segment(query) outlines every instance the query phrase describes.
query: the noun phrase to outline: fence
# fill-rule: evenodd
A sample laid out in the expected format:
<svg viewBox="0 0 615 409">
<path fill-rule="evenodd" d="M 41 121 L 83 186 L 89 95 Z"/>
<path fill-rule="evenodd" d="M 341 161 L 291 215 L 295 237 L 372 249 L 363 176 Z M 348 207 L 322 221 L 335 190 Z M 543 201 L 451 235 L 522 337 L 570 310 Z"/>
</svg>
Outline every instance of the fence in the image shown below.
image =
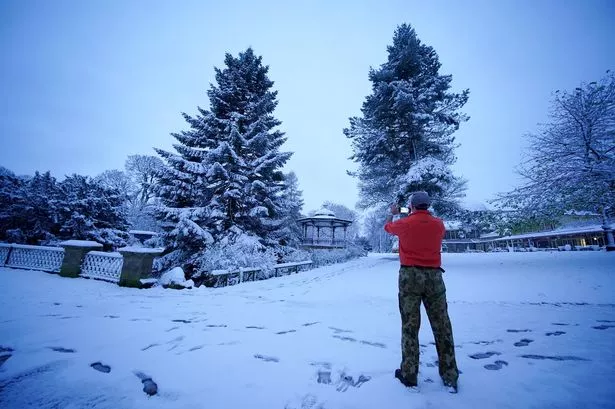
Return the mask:
<svg viewBox="0 0 615 409">
<path fill-rule="evenodd" d="M 69 240 L 60 244 L 64 247 L 54 247 L 8 244 L 0 244 L 0 266 L 38 270 L 60 274 L 65 277 L 83 277 L 97 279 L 117 283 L 122 286 L 143 288 L 143 280 L 151 275 L 153 259 L 163 251 L 159 249 L 149 249 L 127 247 L 119 249 L 117 253 L 108 253 L 96 251 L 103 246 L 95 242 L 74 240 Z"/>
<path fill-rule="evenodd" d="M 212 271 L 212 275 L 216 278 L 214 286 L 217 287 L 233 285 L 243 282 L 251 281 L 255 281 L 257 276 L 262 270 L 258 268 L 243 268 L 237 271 L 219 270 Z M 304 261 L 300 262 L 294 262 L 278 264 L 273 267 L 274 271 L 273 277 L 279 277 L 283 275 L 288 275 L 292 273 L 297 273 L 307 268 L 314 263 L 311 261 Z"/>
<path fill-rule="evenodd" d="M 118 283 L 120 279 L 124 259 L 120 253 L 108 253 L 97 251 L 90 251 L 85 256 L 81 268 L 81 276 L 83 277 L 97 279 L 111 282 Z"/>
<path fill-rule="evenodd" d="M 107 253 L 99 251 L 91 251 L 92 243 L 88 242 L 75 243 L 65 242 L 68 248 L 9 244 L 0 244 L 0 266 L 40 270 L 57 273 L 65 276 L 74 277 L 78 276 L 112 282 L 130 286 L 141 286 L 140 278 L 145 278 L 152 273 L 152 263 L 159 250 L 124 248 L 118 253 Z M 242 282 L 255 281 L 263 269 L 255 268 L 243 268 L 237 271 L 218 270 L 211 273 L 217 278 L 216 286 L 223 286 L 236 284 Z M 275 277 L 298 272 L 312 265 L 312 261 L 277 264 L 273 268 Z M 74 263 L 70 275 L 65 275 L 67 263 Z M 71 255 L 72 251 L 80 253 Z"/>
<path fill-rule="evenodd" d="M 52 272 L 59 272 L 61 267 L 64 256 L 64 249 L 60 247 L 50 247 L 12 244 L 8 245 L 4 244 L 0 247 L 0 260 L 2 264 L 8 267 L 34 269 Z"/>
</svg>

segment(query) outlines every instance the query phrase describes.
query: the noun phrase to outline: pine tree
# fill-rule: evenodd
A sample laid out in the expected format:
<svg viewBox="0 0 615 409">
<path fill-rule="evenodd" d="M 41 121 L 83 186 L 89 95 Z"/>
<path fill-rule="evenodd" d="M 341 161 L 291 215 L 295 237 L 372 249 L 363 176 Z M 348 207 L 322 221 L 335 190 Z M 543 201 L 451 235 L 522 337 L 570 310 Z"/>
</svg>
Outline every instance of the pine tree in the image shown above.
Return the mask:
<svg viewBox="0 0 615 409">
<path fill-rule="evenodd" d="M 60 236 L 64 238 L 88 240 L 95 240 L 109 247 L 126 245 L 127 236 L 126 231 L 128 227 L 124 205 L 126 197 L 116 190 L 105 187 L 88 177 L 79 175 L 72 175 L 59 183 L 60 193 L 59 205 L 61 222 Z"/>
<path fill-rule="evenodd" d="M 377 69 L 370 69 L 369 78 L 372 83 L 372 94 L 366 97 L 362 109 L 362 117 L 350 118 L 350 127 L 344 130 L 345 135 L 352 140 L 353 160 L 359 164 L 358 171 L 353 174 L 359 178 L 361 207 L 377 206 L 394 201 L 404 205 L 413 191 L 424 190 L 434 197 L 434 208 L 441 213 L 451 212 L 457 208 L 457 202 L 465 189 L 465 182 L 452 174 L 450 167 L 456 159 L 454 153 L 455 144 L 453 134 L 468 117 L 459 111 L 468 100 L 469 90 L 454 94 L 450 91 L 452 76 L 439 74 L 440 64 L 437 54 L 433 48 L 422 44 L 411 25 L 403 24 L 395 31 L 392 45 L 388 47 L 388 60 Z"/>
<path fill-rule="evenodd" d="M 27 205 L 24 186 L 26 183 L 23 178 L 18 178 L 12 171 L 0 166 L 0 240 L 19 243 L 27 241 L 22 229 L 27 222 L 26 211 Z"/>
<path fill-rule="evenodd" d="M 281 228 L 277 233 L 280 244 L 297 248 L 301 243 L 303 234 L 301 226 L 296 221 L 302 217 L 301 213 L 304 203 L 301 190 L 299 189 L 297 175 L 292 171 L 284 176 L 284 189 L 281 195 L 281 201 L 283 210 L 282 215 L 283 222 L 281 224 Z"/>
<path fill-rule="evenodd" d="M 283 186 L 283 174 L 280 169 L 292 154 L 279 151 L 286 139 L 283 133 L 275 129 L 281 122 L 272 115 L 277 103 L 277 91 L 272 91 L 273 82 L 267 77 L 268 67 L 262 65 L 262 57 L 257 57 L 249 47 L 237 57 L 227 54 L 224 69 L 215 68 L 217 85 L 212 85 L 208 91 L 210 110 L 199 108 L 197 116 L 183 115 L 190 129 L 171 135 L 179 142 L 174 145 L 177 153 L 156 150 L 167 163 L 160 175 L 158 194 L 162 201 L 159 216 L 165 227 L 168 248 L 189 254 L 200 251 L 215 242 L 232 241 L 245 234 L 257 237 L 262 245 L 273 245 L 282 220 L 281 193 Z"/>
</svg>

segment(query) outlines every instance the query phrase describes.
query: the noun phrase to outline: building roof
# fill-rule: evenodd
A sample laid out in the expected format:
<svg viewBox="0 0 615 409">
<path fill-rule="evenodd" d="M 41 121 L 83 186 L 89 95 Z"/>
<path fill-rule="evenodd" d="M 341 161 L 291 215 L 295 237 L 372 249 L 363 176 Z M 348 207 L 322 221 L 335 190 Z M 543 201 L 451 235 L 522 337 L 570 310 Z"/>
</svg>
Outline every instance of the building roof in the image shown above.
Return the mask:
<svg viewBox="0 0 615 409">
<path fill-rule="evenodd" d="M 564 227 L 549 231 L 541 232 L 536 232 L 514 235 L 502 237 L 494 239 L 494 241 L 502 241 L 511 240 L 528 239 L 544 237 L 554 237 L 558 236 L 579 234 L 592 233 L 603 233 L 603 226 L 599 224 L 592 224 L 590 225 L 571 227 Z"/>
<path fill-rule="evenodd" d="M 302 218 L 297 220 L 298 223 L 317 227 L 342 227 L 347 226 L 353 223 L 352 221 L 344 219 L 338 218 L 335 215 L 331 210 L 324 208 L 320 208 L 313 216 Z"/>
</svg>

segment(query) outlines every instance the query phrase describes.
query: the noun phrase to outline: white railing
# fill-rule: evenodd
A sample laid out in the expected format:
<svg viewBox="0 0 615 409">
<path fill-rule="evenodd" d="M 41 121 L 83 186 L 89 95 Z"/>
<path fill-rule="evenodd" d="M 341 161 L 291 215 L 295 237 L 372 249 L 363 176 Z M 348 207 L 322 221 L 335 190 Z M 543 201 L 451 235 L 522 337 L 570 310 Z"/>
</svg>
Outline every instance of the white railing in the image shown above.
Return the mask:
<svg viewBox="0 0 615 409">
<path fill-rule="evenodd" d="M 4 245 L 1 247 L 2 251 L 0 255 L 0 260 L 2 260 L 2 254 L 6 253 L 4 265 L 8 267 L 40 270 L 52 272 L 59 272 L 61 267 L 64 256 L 64 249 L 60 247 L 35 246 L 27 245 L 12 244 L 10 245 Z"/>
<path fill-rule="evenodd" d="M 120 253 L 108 253 L 97 251 L 90 251 L 85 255 L 81 268 L 81 276 L 83 277 L 97 279 L 116 283 L 119 282 L 124 259 Z"/>
<path fill-rule="evenodd" d="M 218 287 L 238 284 L 242 282 L 255 281 L 257 276 L 262 270 L 259 268 L 241 268 L 238 270 L 233 271 L 225 270 L 215 270 L 211 272 L 212 276 L 216 277 L 216 281 L 215 286 Z M 274 277 L 279 277 L 283 275 L 287 275 L 293 273 L 297 273 L 302 270 L 307 268 L 314 263 L 311 261 L 303 261 L 299 262 L 292 262 L 273 265 Z"/>
<path fill-rule="evenodd" d="M 11 245 L 9 244 L 0 243 L 0 266 L 6 265 L 5 264 L 8 258 L 9 252 L 10 254 Z"/>
</svg>

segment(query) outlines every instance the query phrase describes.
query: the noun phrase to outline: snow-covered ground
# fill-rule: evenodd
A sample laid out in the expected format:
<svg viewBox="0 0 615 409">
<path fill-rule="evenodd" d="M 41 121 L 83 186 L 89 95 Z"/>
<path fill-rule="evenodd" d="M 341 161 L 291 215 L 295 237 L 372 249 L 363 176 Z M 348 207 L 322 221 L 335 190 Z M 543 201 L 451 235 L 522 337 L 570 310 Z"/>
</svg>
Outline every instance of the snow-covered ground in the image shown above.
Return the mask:
<svg viewBox="0 0 615 409">
<path fill-rule="evenodd" d="M 427 319 L 422 320 L 420 393 L 412 393 L 393 378 L 393 371 L 399 364 L 400 324 L 397 306 L 397 256 L 378 255 L 285 277 L 219 289 L 165 290 L 136 290 L 84 279 L 70 279 L 35 271 L 0 269 L 0 357 L 0 408 L 304 408 L 602 408 L 615 407 L 615 255 L 602 252 L 444 254 L 445 277 L 460 369 L 460 394 L 448 394 L 438 379 L 435 347 Z M 140 378 L 151 377 L 158 386 L 158 395 L 147 397 Z M 100 361 L 99 369 L 111 369 L 108 373 L 90 367 Z"/>
</svg>

